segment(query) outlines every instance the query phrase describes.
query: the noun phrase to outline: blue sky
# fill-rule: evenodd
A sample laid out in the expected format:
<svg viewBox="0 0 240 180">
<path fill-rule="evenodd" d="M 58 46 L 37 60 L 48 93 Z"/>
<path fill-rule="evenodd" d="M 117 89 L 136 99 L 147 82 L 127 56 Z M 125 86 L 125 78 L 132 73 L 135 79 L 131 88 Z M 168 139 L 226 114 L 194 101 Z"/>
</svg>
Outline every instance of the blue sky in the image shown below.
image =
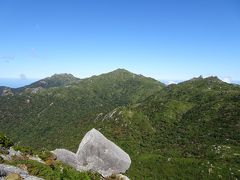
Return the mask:
<svg viewBox="0 0 240 180">
<path fill-rule="evenodd" d="M 160 79 L 182 80 L 201 75 L 207 76 L 213 75 L 234 80 L 240 80 L 240 0 L 234 0 L 108 0 L 4 0 L 0 0 L 0 78 L 38 79 L 57 73 L 70 73 L 81 78 L 110 71 L 119 68 L 125 68 L 133 72 Z"/>
</svg>

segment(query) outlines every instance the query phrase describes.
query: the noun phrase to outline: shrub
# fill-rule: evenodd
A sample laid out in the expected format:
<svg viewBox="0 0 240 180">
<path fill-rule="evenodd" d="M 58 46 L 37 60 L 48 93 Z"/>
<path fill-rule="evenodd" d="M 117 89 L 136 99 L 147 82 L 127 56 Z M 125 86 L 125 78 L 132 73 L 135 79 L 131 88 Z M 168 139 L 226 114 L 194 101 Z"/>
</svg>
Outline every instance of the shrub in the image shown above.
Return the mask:
<svg viewBox="0 0 240 180">
<path fill-rule="evenodd" d="M 0 133 L 0 147 L 3 147 L 8 148 L 12 146 L 13 146 L 13 144 L 12 140 L 5 136 L 4 134 Z"/>
</svg>

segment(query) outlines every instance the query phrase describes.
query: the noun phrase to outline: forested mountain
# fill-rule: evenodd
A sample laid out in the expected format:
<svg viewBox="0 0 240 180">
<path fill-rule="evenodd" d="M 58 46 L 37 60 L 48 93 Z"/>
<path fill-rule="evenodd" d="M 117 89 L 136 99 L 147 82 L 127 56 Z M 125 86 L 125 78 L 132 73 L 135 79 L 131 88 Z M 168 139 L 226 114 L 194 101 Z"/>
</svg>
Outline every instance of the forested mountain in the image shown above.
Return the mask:
<svg viewBox="0 0 240 180">
<path fill-rule="evenodd" d="M 33 93 L 32 91 L 28 91 L 29 87 L 37 87 L 38 82 L 31 85 L 24 89 L 22 89 L 20 93 L 16 93 L 12 96 L 4 96 L 0 98 L 1 104 L 1 119 L 0 124 L 1 130 L 5 132 L 15 140 L 20 141 L 25 144 L 31 145 L 35 147 L 42 147 L 42 146 L 51 148 L 56 147 L 67 146 L 73 149 L 77 146 L 81 137 L 87 129 L 93 126 L 93 122 L 119 106 L 125 106 L 145 99 L 145 98 L 162 89 L 164 85 L 155 80 L 131 73 L 125 70 L 120 69 L 109 73 L 98 76 L 94 76 L 74 83 L 66 83 L 69 85 L 50 88 L 43 88 Z M 38 137 L 38 141 L 34 140 Z M 56 84 L 51 81 L 51 84 Z"/>
<path fill-rule="evenodd" d="M 47 81 L 48 85 L 33 93 L 27 89 L 40 87 L 38 82 L 23 88 L 12 95 L 0 96 L 0 130 L 16 141 L 20 141 L 20 144 L 27 145 L 37 148 L 46 148 L 50 150 L 62 147 L 75 151 L 84 134 L 93 127 L 100 131 L 129 153 L 132 159 L 132 165 L 128 173 L 129 177 L 133 179 L 216 179 L 220 178 L 229 179 L 239 178 L 240 140 L 240 86 L 226 83 L 215 77 L 204 78 L 200 77 L 174 85 L 167 86 L 153 79 L 131 73 L 122 69 L 81 80 L 68 75 L 64 77 L 62 81 L 59 75 L 51 76 L 58 78 Z"/>
</svg>

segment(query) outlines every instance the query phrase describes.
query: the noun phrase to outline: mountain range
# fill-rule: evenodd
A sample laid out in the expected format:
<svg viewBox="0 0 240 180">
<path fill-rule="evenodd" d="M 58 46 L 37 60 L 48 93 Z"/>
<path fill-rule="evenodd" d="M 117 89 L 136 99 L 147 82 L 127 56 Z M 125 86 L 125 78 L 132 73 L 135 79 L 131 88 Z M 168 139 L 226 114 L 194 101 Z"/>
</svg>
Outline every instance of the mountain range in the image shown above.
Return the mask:
<svg viewBox="0 0 240 180">
<path fill-rule="evenodd" d="M 88 130 L 95 128 L 99 130 L 127 152 L 132 157 L 132 164 L 127 174 L 132 179 L 235 179 L 240 178 L 240 86 L 235 84 L 228 84 L 215 77 L 204 78 L 200 76 L 187 81 L 176 84 L 166 85 L 154 79 L 133 73 L 123 69 L 118 69 L 109 73 L 82 79 L 77 78 L 69 74 L 57 74 L 20 88 L 0 87 L 0 130 L 6 134 L 21 145 L 30 146 L 36 149 L 47 149 L 64 148 L 75 151 L 81 139 Z"/>
</svg>

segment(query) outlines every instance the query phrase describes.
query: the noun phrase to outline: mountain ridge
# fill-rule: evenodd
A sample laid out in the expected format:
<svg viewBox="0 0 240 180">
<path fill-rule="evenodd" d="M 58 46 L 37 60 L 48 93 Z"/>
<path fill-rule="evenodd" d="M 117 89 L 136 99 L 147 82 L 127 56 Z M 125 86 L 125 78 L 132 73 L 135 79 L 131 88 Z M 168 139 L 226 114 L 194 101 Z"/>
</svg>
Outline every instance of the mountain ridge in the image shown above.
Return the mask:
<svg viewBox="0 0 240 180">
<path fill-rule="evenodd" d="M 93 77 L 105 75 L 113 75 L 120 74 L 140 76 L 146 77 L 144 75 L 132 73 L 132 72 L 127 70 L 123 68 L 119 68 L 112 71 L 98 75 L 93 75 L 89 77 L 84 78 L 80 78 L 76 77 L 69 73 L 65 73 L 53 74 L 52 76 L 41 79 L 36 81 L 32 83 L 31 84 L 16 88 L 12 88 L 7 86 L 0 86 L 0 93 L 4 88 L 6 89 L 10 89 L 14 91 L 20 91 L 25 88 L 32 87 L 38 85 L 42 86 L 41 85 L 41 81 L 48 81 L 46 80 L 55 81 L 60 81 L 59 84 L 47 86 L 46 85 L 45 83 L 42 83 L 43 88 L 45 84 L 46 88 L 62 86 L 75 82 L 76 80 L 77 82 L 84 79 L 88 79 Z M 209 76 L 207 77 L 199 76 L 191 79 L 182 81 L 177 84 L 182 83 L 193 81 L 204 80 L 223 82 L 225 83 L 227 82 L 225 82 L 216 76 Z M 166 84 L 161 82 L 161 80 L 157 80 L 153 78 L 149 77 L 147 77 L 160 82 L 166 85 Z M 234 84 L 232 83 L 228 83 L 229 84 Z M 65 83 L 64 81 L 65 79 Z M 238 85 L 237 83 L 236 85 Z M 67 81 L 68 80 L 70 81 Z M 64 82 L 61 82 L 62 81 Z M 37 86 L 38 87 L 40 86 Z"/>
<path fill-rule="evenodd" d="M 196 174 L 203 179 L 217 179 L 219 174 L 226 179 L 239 177 L 238 167 L 239 161 L 236 154 L 240 154 L 239 134 L 240 100 L 240 86 L 226 83 L 215 77 L 204 78 L 200 77 L 184 82 L 167 86 L 156 80 L 139 75 L 121 69 L 112 72 L 84 79 L 66 86 L 43 88 L 36 93 L 32 93 L 28 91 L 10 96 L 0 96 L 0 129 L 15 141 L 36 148 L 44 147 L 51 150 L 57 147 L 65 148 L 75 151 L 79 141 L 88 130 L 95 128 L 105 134 L 131 156 L 133 164 L 128 173 L 129 177 L 135 179 L 155 179 L 160 177 L 164 179 L 174 178 L 195 179 Z M 211 167 L 211 173 L 207 173 Z M 217 148 L 222 148 L 218 152 Z"/>
</svg>

